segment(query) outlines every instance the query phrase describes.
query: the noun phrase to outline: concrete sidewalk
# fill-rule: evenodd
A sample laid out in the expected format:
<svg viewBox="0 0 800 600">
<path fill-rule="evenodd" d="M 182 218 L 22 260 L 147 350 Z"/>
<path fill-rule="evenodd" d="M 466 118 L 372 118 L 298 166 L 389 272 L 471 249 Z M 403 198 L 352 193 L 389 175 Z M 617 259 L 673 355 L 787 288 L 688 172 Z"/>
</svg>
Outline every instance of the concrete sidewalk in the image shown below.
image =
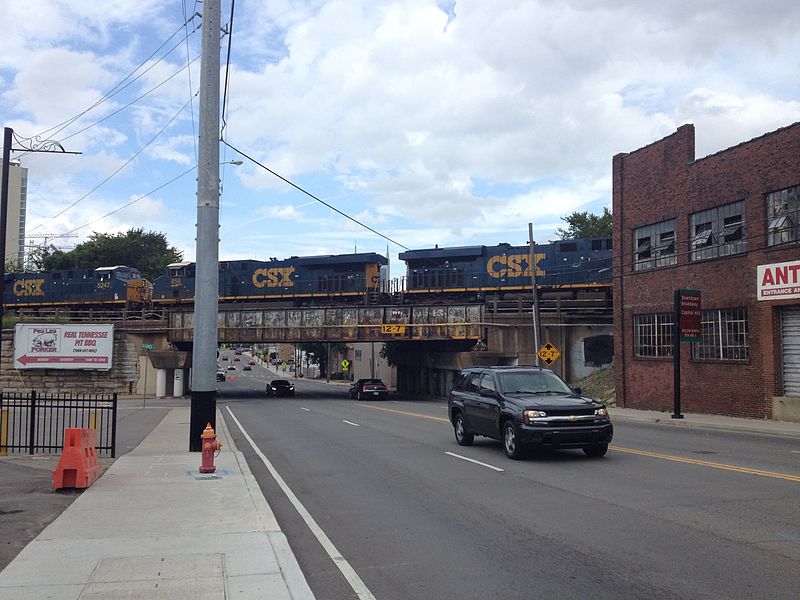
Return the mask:
<svg viewBox="0 0 800 600">
<path fill-rule="evenodd" d="M 664 412 L 624 408 L 610 407 L 609 412 L 613 421 L 618 420 L 657 423 L 661 425 L 688 428 L 705 428 L 756 433 L 761 434 L 800 437 L 800 423 L 793 422 L 730 417 L 719 415 L 695 413 L 683 413 L 683 419 L 673 419 L 670 412 Z"/>
<path fill-rule="evenodd" d="M 314 598 L 294 556 L 242 454 L 236 450 L 222 417 L 218 415 L 218 436 L 225 444 L 216 462 L 218 471 L 212 475 L 199 474 L 200 453 L 188 453 L 189 408 L 172 410 L 135 450 L 119 459 L 32 542 L 0 574 L 0 599 L 9 600 L 185 599 L 243 599 L 260 598 L 301 600 Z"/>
</svg>

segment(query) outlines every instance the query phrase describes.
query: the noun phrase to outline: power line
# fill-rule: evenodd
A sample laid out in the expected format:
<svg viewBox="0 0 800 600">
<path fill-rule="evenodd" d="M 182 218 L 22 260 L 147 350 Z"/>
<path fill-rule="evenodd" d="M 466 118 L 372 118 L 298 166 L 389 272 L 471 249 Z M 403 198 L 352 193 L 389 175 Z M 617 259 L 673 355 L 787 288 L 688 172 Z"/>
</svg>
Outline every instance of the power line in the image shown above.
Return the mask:
<svg viewBox="0 0 800 600">
<path fill-rule="evenodd" d="M 162 49 L 179 32 L 181 28 L 187 29 L 187 24 L 197 15 L 194 15 L 182 25 L 157 49 L 121 80 L 98 100 L 80 113 L 38 134 L 40 136 L 48 135 L 53 137 L 62 131 L 71 124 L 81 117 L 107 100 L 111 98 L 128 87 L 143 76 L 161 62 L 175 50 L 181 44 L 186 40 L 188 48 L 188 39 L 194 32 L 198 30 L 199 26 L 190 32 L 187 31 L 185 37 L 146 69 L 130 81 L 124 83 L 130 78 Z"/>
<path fill-rule="evenodd" d="M 108 213 L 83 225 L 68 231 L 66 234 L 69 234 L 89 226 L 118 212 L 155 193 L 193 171 L 198 167 L 193 166 L 182 173 L 156 188 L 115 209 Z"/>
<path fill-rule="evenodd" d="M 411 249 L 354 218 L 299 186 L 266 166 L 252 157 L 222 139 L 222 143 L 229 147 L 240 155 L 252 162 L 281 180 L 318 202 L 351 221 L 384 239 L 406 250 L 411 250 Z"/>
<path fill-rule="evenodd" d="M 160 130 L 123 164 L 107 177 L 88 192 L 68 206 L 45 221 L 30 230 L 34 231 L 68 211 L 96 191 L 121 171 L 135 159 L 161 135 L 175 120 L 191 102 L 191 97 Z"/>
</svg>

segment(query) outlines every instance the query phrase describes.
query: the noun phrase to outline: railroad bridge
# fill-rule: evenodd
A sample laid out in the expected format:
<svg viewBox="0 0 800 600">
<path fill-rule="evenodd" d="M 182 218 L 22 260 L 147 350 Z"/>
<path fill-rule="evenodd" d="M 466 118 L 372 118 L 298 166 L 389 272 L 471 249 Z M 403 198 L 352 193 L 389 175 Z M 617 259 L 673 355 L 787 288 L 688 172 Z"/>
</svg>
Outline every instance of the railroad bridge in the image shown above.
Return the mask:
<svg viewBox="0 0 800 600">
<path fill-rule="evenodd" d="M 400 342 L 404 351 L 398 355 L 398 390 L 438 395 L 446 395 L 454 372 L 475 364 L 534 364 L 536 351 L 532 323 L 532 300 L 521 294 L 517 299 L 488 301 L 481 304 L 460 304 L 360 306 L 292 307 L 279 308 L 272 305 L 220 304 L 218 318 L 218 341 L 231 344 L 326 342 Z M 562 358 L 552 367 L 569 381 L 588 373 L 592 368 L 611 362 L 612 309 L 608 294 L 599 291 L 576 297 L 572 294 L 543 293 L 540 302 L 541 343 L 550 342 L 560 349 Z M 189 305 L 149 313 L 93 310 L 81 312 L 53 309 L 51 313 L 19 314 L 20 321 L 114 323 L 117 332 L 131 340 L 130 344 L 140 357 L 138 372 L 142 373 L 166 360 L 175 369 L 186 367 L 188 361 L 169 358 L 166 350 L 177 348 L 185 353 L 191 350 L 194 315 Z M 471 350 L 479 340 L 483 342 L 480 352 Z"/>
</svg>

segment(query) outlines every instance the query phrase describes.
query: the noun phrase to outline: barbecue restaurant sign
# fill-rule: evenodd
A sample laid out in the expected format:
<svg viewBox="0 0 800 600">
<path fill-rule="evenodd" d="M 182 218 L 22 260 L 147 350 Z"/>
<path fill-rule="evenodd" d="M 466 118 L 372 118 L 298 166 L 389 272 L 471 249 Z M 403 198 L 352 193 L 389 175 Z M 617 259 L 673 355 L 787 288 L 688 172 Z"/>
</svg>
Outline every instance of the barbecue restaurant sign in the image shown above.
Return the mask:
<svg viewBox="0 0 800 600">
<path fill-rule="evenodd" d="M 800 298 L 800 261 L 788 262 L 757 266 L 757 300 L 795 299 Z"/>
<path fill-rule="evenodd" d="M 20 324 L 15 325 L 14 349 L 14 369 L 86 369 L 109 370 L 112 366 L 113 342 L 113 325 Z"/>
</svg>

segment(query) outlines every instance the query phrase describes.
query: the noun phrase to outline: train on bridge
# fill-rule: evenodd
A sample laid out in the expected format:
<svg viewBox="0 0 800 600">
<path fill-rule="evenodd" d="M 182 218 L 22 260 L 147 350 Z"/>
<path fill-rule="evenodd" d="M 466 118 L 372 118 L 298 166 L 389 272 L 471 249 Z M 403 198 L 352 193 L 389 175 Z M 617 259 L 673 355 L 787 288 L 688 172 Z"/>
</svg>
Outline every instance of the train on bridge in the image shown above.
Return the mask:
<svg viewBox="0 0 800 600">
<path fill-rule="evenodd" d="M 405 276 L 391 281 L 385 276 L 388 259 L 374 252 L 323 256 L 293 257 L 281 260 L 260 261 L 256 260 L 224 261 L 219 262 L 219 300 L 221 304 L 239 302 L 284 301 L 291 306 L 309 306 L 352 302 L 377 304 L 416 303 L 433 301 L 474 302 L 503 298 L 531 288 L 531 266 L 529 246 L 514 246 L 506 243 L 493 246 L 483 245 L 412 250 L 400 253 L 399 258 L 407 264 Z M 137 268 L 121 266 L 61 270 L 43 273 L 6 273 L 3 302 L 5 310 L 63 306 L 88 308 L 119 305 L 140 307 L 192 304 L 195 286 L 195 263 L 185 262 L 168 265 L 164 274 L 151 283 L 142 278 Z M 538 287 L 551 290 L 581 290 L 600 288 L 610 295 L 612 251 L 611 238 L 573 239 L 536 245 L 533 260 Z"/>
</svg>

